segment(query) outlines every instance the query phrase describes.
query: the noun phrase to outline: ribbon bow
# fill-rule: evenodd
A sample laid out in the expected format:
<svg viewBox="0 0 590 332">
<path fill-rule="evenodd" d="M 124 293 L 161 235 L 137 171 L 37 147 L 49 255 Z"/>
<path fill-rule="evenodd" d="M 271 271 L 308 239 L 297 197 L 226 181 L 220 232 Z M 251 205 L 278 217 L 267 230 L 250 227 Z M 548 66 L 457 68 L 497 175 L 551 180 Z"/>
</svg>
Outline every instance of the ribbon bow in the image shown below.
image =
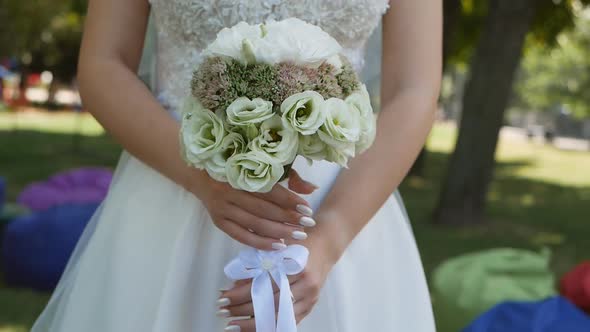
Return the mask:
<svg viewBox="0 0 590 332">
<path fill-rule="evenodd" d="M 239 255 L 225 266 L 224 271 L 227 277 L 234 280 L 253 279 L 251 291 L 256 327 L 257 332 L 296 332 L 297 330 L 289 281 L 287 275 L 294 275 L 302 272 L 307 262 L 309 251 L 302 245 L 291 245 L 284 249 L 279 251 L 265 251 L 249 248 L 241 251 Z M 275 326 L 275 313 L 274 294 L 272 286 L 272 279 L 279 287 L 279 307 Z"/>
</svg>

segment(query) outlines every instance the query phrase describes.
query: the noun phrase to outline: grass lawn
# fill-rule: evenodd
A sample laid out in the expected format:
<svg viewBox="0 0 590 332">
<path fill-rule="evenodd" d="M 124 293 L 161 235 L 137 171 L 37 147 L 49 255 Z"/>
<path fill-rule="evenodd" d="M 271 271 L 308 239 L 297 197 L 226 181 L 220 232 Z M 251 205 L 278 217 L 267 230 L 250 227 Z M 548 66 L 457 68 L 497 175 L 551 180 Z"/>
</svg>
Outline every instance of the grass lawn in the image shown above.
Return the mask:
<svg viewBox="0 0 590 332">
<path fill-rule="evenodd" d="M 586 240 L 590 225 L 586 223 L 590 210 L 590 153 L 561 151 L 551 147 L 533 144 L 523 140 L 501 140 L 497 156 L 499 162 L 489 198 L 489 224 L 468 228 L 434 227 L 428 223 L 439 190 L 439 186 L 456 133 L 452 126 L 438 124 L 433 131 L 428 144 L 429 150 L 425 178 L 409 178 L 403 184 L 401 190 L 411 216 L 427 274 L 431 273 L 438 264 L 448 258 L 467 252 L 505 246 L 538 250 L 545 245 L 553 250 L 553 269 L 560 275 L 578 261 L 590 258 L 590 242 Z M 114 166 L 121 148 L 104 135 L 99 125 L 88 115 L 74 116 L 70 114 L 20 114 L 17 118 L 7 113 L 0 113 L 0 174 L 9 180 L 8 197 L 14 199 L 23 186 L 31 181 L 43 179 L 54 172 L 73 167 L 95 165 Z M 32 291 L 6 288 L 0 282 L 0 332 L 16 332 L 27 331 L 49 297 Z"/>
</svg>

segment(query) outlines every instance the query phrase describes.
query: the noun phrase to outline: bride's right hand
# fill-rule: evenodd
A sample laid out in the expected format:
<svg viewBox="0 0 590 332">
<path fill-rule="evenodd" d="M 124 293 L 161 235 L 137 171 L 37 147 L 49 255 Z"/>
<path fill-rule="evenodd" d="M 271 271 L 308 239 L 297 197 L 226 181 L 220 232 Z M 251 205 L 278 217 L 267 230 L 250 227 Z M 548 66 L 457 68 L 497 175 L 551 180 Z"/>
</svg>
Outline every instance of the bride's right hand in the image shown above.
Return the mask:
<svg viewBox="0 0 590 332">
<path fill-rule="evenodd" d="M 263 250 L 275 250 L 284 248 L 283 239 L 302 241 L 308 237 L 304 227 L 313 227 L 316 223 L 311 217 L 313 213 L 308 202 L 292 191 L 278 184 L 268 193 L 250 193 L 232 188 L 229 184 L 216 181 L 208 178 L 207 185 L 189 188 L 205 205 L 215 225 L 221 230 L 236 240 L 246 245 Z M 317 188 L 312 184 L 303 180 L 293 171 L 290 175 L 289 188 L 301 194 L 310 194 Z"/>
</svg>

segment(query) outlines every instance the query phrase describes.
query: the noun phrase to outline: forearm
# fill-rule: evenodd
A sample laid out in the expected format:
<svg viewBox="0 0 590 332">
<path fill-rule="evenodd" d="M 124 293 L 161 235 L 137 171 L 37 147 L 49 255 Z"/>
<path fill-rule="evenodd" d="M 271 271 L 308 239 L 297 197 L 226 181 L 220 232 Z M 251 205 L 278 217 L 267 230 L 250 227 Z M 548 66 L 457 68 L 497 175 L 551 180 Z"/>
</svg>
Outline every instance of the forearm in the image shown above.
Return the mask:
<svg viewBox="0 0 590 332">
<path fill-rule="evenodd" d="M 148 89 L 125 64 L 115 59 L 107 59 L 99 57 L 88 56 L 81 59 L 79 71 L 79 79 L 81 95 L 85 106 L 117 141 L 128 151 L 136 157 L 173 181 L 183 186 L 187 186 L 195 177 L 199 177 L 201 172 L 189 168 L 180 156 L 178 135 L 179 125 L 163 108 L 152 95 Z"/>
<path fill-rule="evenodd" d="M 328 243 L 335 259 L 339 257 L 354 238 L 369 221 L 398 186 L 408 171 L 424 143 L 433 122 L 436 107 L 435 98 L 411 92 L 396 95 L 388 105 L 384 105 L 378 119 L 376 140 L 371 148 L 351 161 L 348 169 L 343 170 L 337 179 L 332 189 L 325 199 L 316 216 L 318 224 L 312 236 L 320 238 L 322 242 Z"/>
</svg>

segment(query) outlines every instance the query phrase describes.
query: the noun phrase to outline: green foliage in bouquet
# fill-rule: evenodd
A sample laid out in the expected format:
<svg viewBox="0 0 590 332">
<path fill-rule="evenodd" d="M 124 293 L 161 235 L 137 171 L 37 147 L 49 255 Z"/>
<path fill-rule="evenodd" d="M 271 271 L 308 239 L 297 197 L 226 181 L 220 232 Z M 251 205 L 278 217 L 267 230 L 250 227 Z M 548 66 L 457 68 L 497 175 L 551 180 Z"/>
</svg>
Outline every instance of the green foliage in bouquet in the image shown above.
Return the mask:
<svg viewBox="0 0 590 332">
<path fill-rule="evenodd" d="M 250 99 L 259 98 L 273 102 L 273 111 L 277 112 L 281 104 L 288 96 L 305 91 L 318 91 L 325 99 L 334 98 L 344 99 L 359 88 L 360 82 L 354 70 L 348 61 L 342 56 L 343 65 L 339 70 L 331 64 L 324 62 L 316 68 L 306 67 L 286 62 L 273 65 L 262 63 L 245 64 L 233 59 L 226 59 L 219 57 L 209 57 L 195 70 L 191 83 L 191 88 L 193 96 L 198 99 L 205 108 L 215 112 L 223 111 L 235 100 L 240 97 L 246 97 Z"/>
</svg>

